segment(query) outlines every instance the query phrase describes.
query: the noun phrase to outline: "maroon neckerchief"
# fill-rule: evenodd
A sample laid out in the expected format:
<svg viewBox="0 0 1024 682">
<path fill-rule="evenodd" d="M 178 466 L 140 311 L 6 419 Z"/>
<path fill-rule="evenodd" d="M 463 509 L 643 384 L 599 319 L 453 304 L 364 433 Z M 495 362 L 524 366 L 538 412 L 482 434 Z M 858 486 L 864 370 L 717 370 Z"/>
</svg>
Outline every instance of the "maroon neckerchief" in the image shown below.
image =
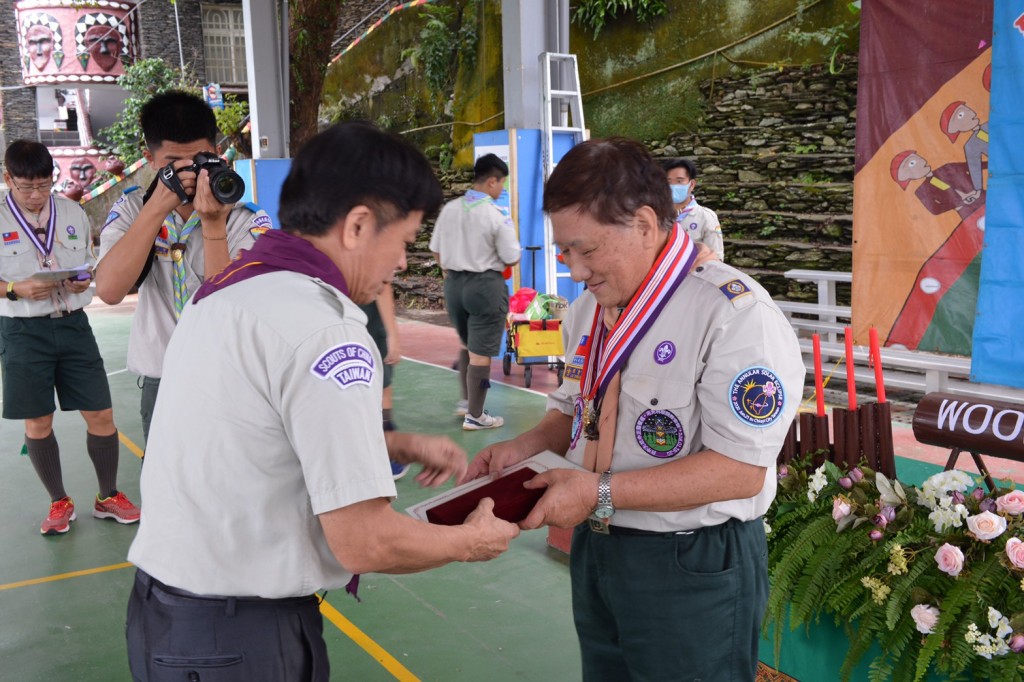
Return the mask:
<svg viewBox="0 0 1024 682">
<path fill-rule="evenodd" d="M 219 273 L 203 283 L 192 299 L 192 303 L 196 304 L 206 297 L 226 287 L 262 274 L 284 271 L 295 272 L 319 279 L 334 287 L 347 296 L 349 292 L 344 277 L 332 260 L 305 239 L 280 230 L 271 230 L 260 236 L 251 249 L 245 250 Z"/>
</svg>

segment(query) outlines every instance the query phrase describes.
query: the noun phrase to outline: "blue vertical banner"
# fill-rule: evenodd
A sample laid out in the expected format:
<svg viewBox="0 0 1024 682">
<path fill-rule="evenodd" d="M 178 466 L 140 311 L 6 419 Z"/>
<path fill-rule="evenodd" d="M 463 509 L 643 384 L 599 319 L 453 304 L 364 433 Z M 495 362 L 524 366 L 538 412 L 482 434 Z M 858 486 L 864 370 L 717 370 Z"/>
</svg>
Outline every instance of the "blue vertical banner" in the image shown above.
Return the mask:
<svg viewBox="0 0 1024 682">
<path fill-rule="evenodd" d="M 1024 137 L 1024 0 L 995 0 L 993 27 L 989 171 L 987 211 L 978 303 L 973 339 L 972 380 L 1024 388 L 1024 333 L 1020 327 L 1024 316 L 1024 153 L 1020 144 Z"/>
</svg>

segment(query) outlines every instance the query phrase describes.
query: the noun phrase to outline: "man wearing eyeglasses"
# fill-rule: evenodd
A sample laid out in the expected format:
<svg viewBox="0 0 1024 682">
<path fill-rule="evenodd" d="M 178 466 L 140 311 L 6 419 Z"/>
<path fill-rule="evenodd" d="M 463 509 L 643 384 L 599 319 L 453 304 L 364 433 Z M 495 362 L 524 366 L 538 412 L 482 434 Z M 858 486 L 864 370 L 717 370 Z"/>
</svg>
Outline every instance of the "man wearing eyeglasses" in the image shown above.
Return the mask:
<svg viewBox="0 0 1024 682">
<path fill-rule="evenodd" d="M 88 218 L 78 204 L 52 193 L 53 158 L 43 144 L 19 139 L 9 146 L 4 157 L 4 180 L 9 189 L 0 206 L 0 285 L 7 295 L 0 299 L 0 368 L 3 378 L 3 419 L 24 420 L 26 450 L 35 470 L 51 498 L 50 510 L 39 531 L 44 535 L 66 534 L 76 517 L 75 505 L 63 486 L 58 442 L 53 434 L 54 390 L 63 411 L 79 410 L 87 426 L 87 450 L 95 469 L 99 485 L 92 516 L 128 525 L 139 521 L 140 511 L 116 486 L 120 442 L 113 418 L 111 397 L 103 362 L 83 307 L 91 301 L 90 280 L 95 258 Z"/>
</svg>

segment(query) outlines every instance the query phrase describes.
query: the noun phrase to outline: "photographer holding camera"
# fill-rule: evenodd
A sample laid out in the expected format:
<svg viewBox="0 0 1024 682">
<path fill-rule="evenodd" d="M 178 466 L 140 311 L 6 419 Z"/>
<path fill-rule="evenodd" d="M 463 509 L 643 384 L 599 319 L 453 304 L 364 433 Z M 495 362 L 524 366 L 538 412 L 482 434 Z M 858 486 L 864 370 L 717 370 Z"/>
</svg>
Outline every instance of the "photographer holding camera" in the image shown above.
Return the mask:
<svg viewBox="0 0 1024 682">
<path fill-rule="evenodd" d="M 96 272 L 97 295 L 107 304 L 118 304 L 135 285 L 140 291 L 129 340 L 128 369 L 141 376 L 141 411 L 144 435 L 147 439 L 160 380 L 165 349 L 184 305 L 205 279 L 217 273 L 244 249 L 251 248 L 256 237 L 271 227 L 269 216 L 252 204 L 236 205 L 245 185 L 214 153 L 217 130 L 214 113 L 201 98 L 181 91 L 171 91 L 154 96 L 142 108 L 140 120 L 146 143 L 145 156 L 158 175 L 144 195 L 132 187 L 113 205 L 101 232 L 100 259 Z"/>
</svg>

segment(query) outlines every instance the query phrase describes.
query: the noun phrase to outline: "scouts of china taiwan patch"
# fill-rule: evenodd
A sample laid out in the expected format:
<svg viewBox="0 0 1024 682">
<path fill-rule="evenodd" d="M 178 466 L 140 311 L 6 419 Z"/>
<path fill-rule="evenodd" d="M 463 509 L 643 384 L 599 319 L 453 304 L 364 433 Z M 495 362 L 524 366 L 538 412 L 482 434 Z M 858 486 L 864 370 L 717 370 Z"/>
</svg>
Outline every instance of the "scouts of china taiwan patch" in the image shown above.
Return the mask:
<svg viewBox="0 0 1024 682">
<path fill-rule="evenodd" d="M 782 415 L 785 404 L 783 385 L 775 373 L 765 367 L 751 367 L 740 372 L 732 382 L 729 391 L 729 399 L 734 415 L 743 422 L 758 428 L 768 427 L 779 419 Z"/>
<path fill-rule="evenodd" d="M 671 458 L 680 452 L 685 442 L 683 428 L 679 419 L 670 412 L 662 410 L 647 410 L 640 415 L 635 426 L 635 434 L 637 442 L 646 453 L 658 458 Z"/>
<path fill-rule="evenodd" d="M 357 343 L 347 343 L 330 348 L 320 355 L 310 368 L 312 374 L 323 381 L 330 378 L 343 390 L 355 385 L 371 386 L 374 373 L 374 361 L 371 351 L 364 345 Z"/>
</svg>

